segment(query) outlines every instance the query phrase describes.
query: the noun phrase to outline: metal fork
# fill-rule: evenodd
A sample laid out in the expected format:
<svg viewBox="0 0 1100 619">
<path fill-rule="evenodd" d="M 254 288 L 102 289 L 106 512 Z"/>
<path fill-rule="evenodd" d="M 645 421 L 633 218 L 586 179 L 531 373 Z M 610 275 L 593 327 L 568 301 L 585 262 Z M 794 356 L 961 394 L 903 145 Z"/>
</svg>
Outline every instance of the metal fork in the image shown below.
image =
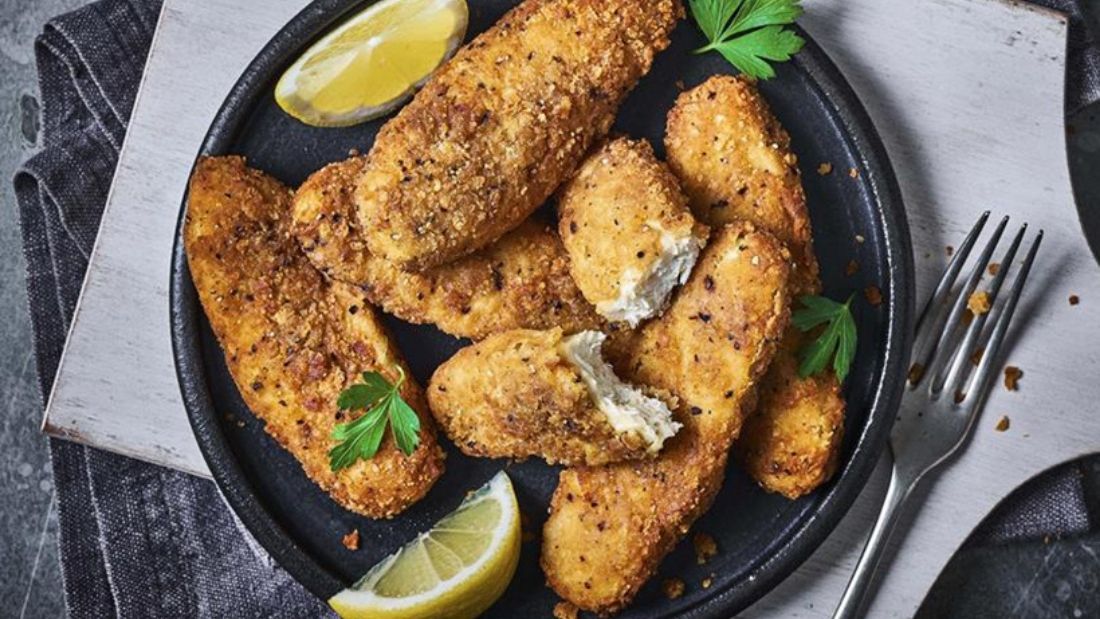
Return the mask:
<svg viewBox="0 0 1100 619">
<path fill-rule="evenodd" d="M 986 291 L 993 309 L 990 313 L 967 313 L 968 300 L 976 292 L 1009 220 L 1006 216 L 996 228 L 961 286 L 956 291 L 956 282 L 990 215 L 985 211 L 950 262 L 939 284 L 918 320 L 912 362 L 898 418 L 892 429 L 889 446 L 893 462 L 888 490 L 881 510 L 854 572 L 834 614 L 834 619 L 850 619 L 860 616 L 863 603 L 888 540 L 912 491 L 927 473 L 941 464 L 962 446 L 993 384 L 1007 331 L 1043 237 L 1042 230 L 1034 238 L 1006 299 L 1000 303 L 996 301 L 1025 235 L 1027 224 L 1022 226 L 1004 255 Z M 977 368 L 970 372 L 977 356 Z"/>
</svg>

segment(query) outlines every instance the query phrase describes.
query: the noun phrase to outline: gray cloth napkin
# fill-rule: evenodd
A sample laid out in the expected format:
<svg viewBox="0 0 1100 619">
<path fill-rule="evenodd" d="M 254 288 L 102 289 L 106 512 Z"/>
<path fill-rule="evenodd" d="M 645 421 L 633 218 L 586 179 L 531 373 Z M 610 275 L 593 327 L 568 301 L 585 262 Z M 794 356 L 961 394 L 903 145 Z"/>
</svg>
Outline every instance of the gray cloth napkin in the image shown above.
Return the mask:
<svg viewBox="0 0 1100 619">
<path fill-rule="evenodd" d="M 50 442 L 59 504 L 62 566 L 68 610 L 73 617 L 306 617 L 328 613 L 327 607 L 304 591 L 259 548 L 226 506 L 212 483 L 151 465 L 60 441 Z M 27 287 L 33 323 L 37 369 L 44 402 L 52 383 L 104 205 L 160 6 L 159 0 L 101 0 L 49 22 L 36 44 L 42 104 L 43 149 L 23 165 L 15 180 L 27 266 Z M 1069 534 L 1089 530 L 1089 510 L 1082 493 L 1079 469 L 1064 468 L 1021 498 L 1011 498 L 976 536 L 977 541 L 1000 542 L 1048 534 Z M 1071 0 L 1043 0 L 1074 15 L 1068 108 L 1100 99 L 1100 57 L 1093 34 L 1084 27 L 1078 5 Z"/>
<path fill-rule="evenodd" d="M 305 617 L 326 614 L 328 609 L 279 568 L 243 529 L 212 483 L 170 470 L 54 439 L 50 447 L 59 506 L 61 565 L 69 613 L 74 618 L 135 617 Z M 40 78 L 44 140 L 42 151 L 26 162 L 15 179 L 27 266 L 27 286 L 33 324 L 37 368 L 43 400 L 49 393 L 98 226 L 160 8 L 159 0 L 103 0 L 51 21 L 37 41 L 36 52 Z"/>
</svg>

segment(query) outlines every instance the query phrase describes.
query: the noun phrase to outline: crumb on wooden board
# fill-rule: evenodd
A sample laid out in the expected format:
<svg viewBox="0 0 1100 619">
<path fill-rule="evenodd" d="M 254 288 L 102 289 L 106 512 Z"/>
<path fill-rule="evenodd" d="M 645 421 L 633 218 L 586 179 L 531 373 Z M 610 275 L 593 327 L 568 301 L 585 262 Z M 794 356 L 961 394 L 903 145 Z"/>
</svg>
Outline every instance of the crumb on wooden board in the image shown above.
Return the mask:
<svg viewBox="0 0 1100 619">
<path fill-rule="evenodd" d="M 987 314 L 992 309 L 992 303 L 990 295 L 987 291 L 981 290 L 973 292 L 968 300 L 967 307 L 975 316 Z"/>
</svg>

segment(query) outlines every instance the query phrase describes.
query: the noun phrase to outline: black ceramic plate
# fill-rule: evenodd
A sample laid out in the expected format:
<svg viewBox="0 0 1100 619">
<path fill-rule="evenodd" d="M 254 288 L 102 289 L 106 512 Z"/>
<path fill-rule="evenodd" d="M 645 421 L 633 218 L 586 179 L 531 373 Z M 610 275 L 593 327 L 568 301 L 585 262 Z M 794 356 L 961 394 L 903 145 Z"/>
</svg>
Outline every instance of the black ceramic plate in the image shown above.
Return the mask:
<svg viewBox="0 0 1100 619">
<path fill-rule="evenodd" d="M 843 299 L 854 292 L 860 338 L 856 361 L 845 391 L 849 409 L 841 465 L 833 482 L 797 502 L 762 492 L 734 465 L 712 509 L 695 526 L 717 538 L 720 554 L 704 566 L 697 565 L 688 541 L 679 546 L 622 617 L 728 617 L 766 592 L 795 568 L 824 540 L 861 490 L 882 449 L 899 397 L 908 352 L 913 282 L 909 236 L 899 192 L 881 142 L 859 101 L 824 53 L 811 40 L 794 61 L 777 66 L 779 76 L 760 87 L 789 132 L 800 158 L 827 295 Z M 453 509 L 466 491 L 477 487 L 503 466 L 513 479 L 522 509 L 536 527 L 541 526 L 558 471 L 534 460 L 519 464 L 466 458 L 448 444 L 447 473 L 424 500 L 393 521 L 372 521 L 343 510 L 305 477 L 295 460 L 264 434 L 263 425 L 243 405 L 196 298 L 178 234 L 171 281 L 173 338 L 181 390 L 199 443 L 219 486 L 238 515 L 274 558 L 320 599 L 327 599 L 413 536 Z M 315 39 L 343 17 L 368 3 L 361 0 L 319 0 L 308 7 L 276 36 L 248 68 L 217 115 L 201 151 L 205 155 L 242 154 L 254 165 L 294 187 L 322 165 L 345 158 L 350 149 L 368 150 L 383 120 L 347 129 L 312 129 L 285 115 L 273 101 L 273 84 L 287 65 Z M 685 20 L 675 32 L 672 48 L 664 52 L 622 109 L 616 131 L 649 139 L 660 152 L 666 114 L 682 86 L 692 87 L 713 74 L 733 71 L 718 55 L 690 55 L 701 39 L 693 24 Z M 538 567 L 538 543 L 525 543 L 517 575 L 503 598 L 487 614 L 492 617 L 548 617 L 555 600 Z M 430 329 L 388 320 L 418 379 L 426 381 L 434 368 L 464 343 Z M 487 28 L 515 3 L 507 0 L 474 0 L 468 39 Z M 688 584 L 685 596 L 670 602 L 658 590 L 662 575 L 680 577 Z M 341 544 L 341 536 L 353 529 L 361 531 L 362 549 L 350 553 Z M 885 302 L 874 308 L 863 301 L 862 290 L 871 284 L 881 288 Z M 845 277 L 845 265 L 854 258 L 861 266 L 857 275 Z M 834 172 L 824 177 L 815 171 L 820 162 L 831 162 Z M 713 574 L 713 584 L 705 591 L 698 583 Z"/>
</svg>

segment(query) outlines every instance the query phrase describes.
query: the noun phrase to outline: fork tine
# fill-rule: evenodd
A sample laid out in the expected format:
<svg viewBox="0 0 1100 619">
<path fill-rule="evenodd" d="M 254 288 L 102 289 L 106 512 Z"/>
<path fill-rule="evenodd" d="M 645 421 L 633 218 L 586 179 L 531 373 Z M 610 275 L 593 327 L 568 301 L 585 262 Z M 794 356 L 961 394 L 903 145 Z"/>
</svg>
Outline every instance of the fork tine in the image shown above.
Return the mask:
<svg viewBox="0 0 1100 619">
<path fill-rule="evenodd" d="M 998 316 L 984 355 L 967 388 L 967 392 L 975 394 L 974 412 L 980 409 L 990 390 L 992 377 L 1006 338 L 1006 334 L 1022 293 L 1025 284 L 1038 252 L 1044 232 L 1040 230 L 1033 242 L 1017 276 L 1010 295 Z"/>
<path fill-rule="evenodd" d="M 967 330 L 962 344 L 952 361 L 945 380 L 944 390 L 949 394 L 955 394 L 959 389 L 965 377 L 971 357 L 977 345 L 988 318 L 990 314 L 980 314 L 974 316 Z M 1026 223 L 1020 227 L 1009 248 L 1004 255 L 1001 262 L 1003 266 L 994 277 L 988 290 L 991 301 L 995 303 L 1007 274 L 1025 235 L 1027 228 Z"/>
<path fill-rule="evenodd" d="M 929 299 L 919 317 L 914 332 L 920 337 L 922 327 L 934 312 L 935 309 L 942 306 L 955 283 L 959 273 L 990 215 L 990 210 L 983 212 L 951 260 L 934 293 Z"/>
<path fill-rule="evenodd" d="M 932 392 L 937 393 L 942 389 L 944 376 L 942 371 L 955 349 L 947 347 L 948 340 L 954 336 L 970 297 L 982 276 L 1009 220 L 1006 215 L 1001 221 L 986 244 L 953 304 L 947 319 L 938 331 L 935 342 L 927 354 L 925 367 L 927 368 Z"/>
<path fill-rule="evenodd" d="M 990 210 L 982 213 L 950 261 L 933 294 L 928 300 L 917 321 L 914 333 L 915 337 L 911 359 L 912 365 L 908 376 L 907 383 L 911 389 L 916 387 L 926 373 L 924 369 L 933 350 L 932 345 L 935 341 L 934 334 L 936 330 L 933 326 L 941 324 L 950 293 L 956 282 L 959 274 L 990 216 Z"/>
</svg>

